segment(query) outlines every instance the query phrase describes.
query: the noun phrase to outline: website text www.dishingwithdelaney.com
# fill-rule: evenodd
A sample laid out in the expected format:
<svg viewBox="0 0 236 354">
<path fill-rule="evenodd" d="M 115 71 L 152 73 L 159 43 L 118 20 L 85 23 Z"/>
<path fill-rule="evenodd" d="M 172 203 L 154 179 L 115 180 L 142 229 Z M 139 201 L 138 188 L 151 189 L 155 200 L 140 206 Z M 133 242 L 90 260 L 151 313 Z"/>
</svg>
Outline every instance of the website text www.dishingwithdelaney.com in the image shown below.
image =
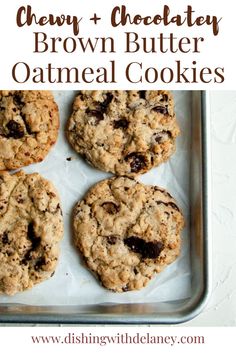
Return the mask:
<svg viewBox="0 0 236 354">
<path fill-rule="evenodd" d="M 148 332 L 143 334 L 137 332 L 133 334 L 126 332 L 122 333 L 118 333 L 115 335 L 95 335 L 91 333 L 72 333 L 70 332 L 63 336 L 47 335 L 30 336 L 32 344 L 65 344 L 84 345 L 82 344 L 91 345 L 98 345 L 100 346 L 129 344 L 148 345 L 146 344 L 161 345 L 167 345 L 171 346 L 180 345 L 191 345 L 195 344 L 204 345 L 205 343 L 205 336 L 198 336 L 190 335 L 186 336 L 166 335 L 152 335 Z"/>
</svg>

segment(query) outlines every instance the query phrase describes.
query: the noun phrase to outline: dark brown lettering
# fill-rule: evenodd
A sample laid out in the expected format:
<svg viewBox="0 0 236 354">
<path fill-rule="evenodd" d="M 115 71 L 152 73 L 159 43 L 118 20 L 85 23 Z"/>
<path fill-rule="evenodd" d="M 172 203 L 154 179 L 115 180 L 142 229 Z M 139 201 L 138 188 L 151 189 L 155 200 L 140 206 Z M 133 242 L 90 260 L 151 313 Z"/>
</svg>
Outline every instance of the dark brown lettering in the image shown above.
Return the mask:
<svg viewBox="0 0 236 354">
<path fill-rule="evenodd" d="M 204 83 L 210 83 L 212 80 L 212 78 L 209 78 L 207 81 L 206 76 L 212 74 L 212 70 L 210 68 L 206 67 L 202 69 L 201 69 L 199 74 L 200 78 L 200 80 Z"/>
<path fill-rule="evenodd" d="M 153 16 L 144 16 L 137 14 L 132 15 L 128 13 L 125 5 L 114 7 L 111 13 L 111 24 L 113 27 L 124 26 L 128 24 L 134 25 L 138 25 L 142 24 L 145 25 L 149 25 L 153 24 L 156 25 L 163 24 L 165 27 L 171 24 L 175 24 L 177 26 L 181 26 L 185 24 L 189 27 L 195 26 L 200 26 L 205 25 L 212 26 L 212 31 L 215 36 L 219 33 L 219 23 L 222 18 L 218 19 L 218 17 L 209 15 L 203 16 L 196 16 L 194 11 L 190 5 L 187 6 L 187 10 L 183 12 L 185 15 L 176 14 L 175 16 L 171 16 L 170 9 L 168 5 L 164 5 L 163 9 L 162 14 L 156 14 Z"/>
<path fill-rule="evenodd" d="M 26 63 L 22 62 L 18 62 L 13 66 L 12 71 L 12 76 L 15 82 L 19 83 L 23 83 L 27 82 L 30 76 L 30 69 L 28 65 Z M 19 69 L 19 71 L 22 75 L 23 71 L 24 69 L 25 71 L 24 75 L 25 75 L 23 80 L 20 80 L 17 74 L 17 69 Z"/>
<path fill-rule="evenodd" d="M 39 26 L 43 26 L 48 24 L 52 26 L 55 25 L 59 26 L 59 27 L 64 25 L 64 24 L 68 25 L 72 25 L 74 35 L 78 35 L 80 30 L 80 23 L 83 17 L 79 18 L 76 16 L 65 15 L 63 14 L 59 16 L 54 16 L 53 14 L 49 14 L 46 16 L 37 17 L 32 11 L 32 7 L 28 5 L 27 7 L 22 6 L 18 9 L 16 17 L 16 22 L 18 27 L 22 27 L 25 25 L 29 26 L 33 23 L 39 25 Z"/>
<path fill-rule="evenodd" d="M 216 78 L 215 76 L 214 83 L 223 83 L 225 79 L 224 76 L 224 68 L 218 67 L 215 70 Z M 217 79 L 219 78 L 220 80 L 218 81 Z"/>
</svg>

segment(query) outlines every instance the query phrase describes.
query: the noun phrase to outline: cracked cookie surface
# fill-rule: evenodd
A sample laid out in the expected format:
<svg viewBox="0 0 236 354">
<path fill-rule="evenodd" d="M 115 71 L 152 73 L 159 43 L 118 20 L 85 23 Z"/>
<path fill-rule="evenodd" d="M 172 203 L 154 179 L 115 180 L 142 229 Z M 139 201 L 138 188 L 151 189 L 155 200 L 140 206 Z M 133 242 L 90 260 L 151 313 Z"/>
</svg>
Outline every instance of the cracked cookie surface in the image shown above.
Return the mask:
<svg viewBox="0 0 236 354">
<path fill-rule="evenodd" d="M 184 218 L 175 201 L 168 192 L 156 186 L 148 186 L 126 177 L 118 177 L 105 180 L 92 187 L 83 200 L 78 203 L 74 209 L 73 223 L 75 244 L 82 254 L 86 265 L 97 275 L 103 286 L 116 292 L 123 292 L 131 290 L 137 290 L 145 286 L 153 276 L 177 258 L 180 252 L 181 238 L 180 233 L 184 226 Z"/>
<path fill-rule="evenodd" d="M 59 126 L 59 117 L 58 108 L 51 91 L 0 91 L 0 170 L 10 170 L 19 168 L 34 163 L 42 161 L 48 153 L 50 149 L 57 139 Z"/>
<path fill-rule="evenodd" d="M 61 240 L 63 232 L 63 223 L 60 202 L 57 192 L 51 183 L 36 173 L 28 175 L 21 171 L 11 175 L 7 172 L 0 172 L 0 293 L 11 295 L 30 288 L 34 285 L 52 276 L 58 261 L 59 249 L 59 241 Z"/>
<path fill-rule="evenodd" d="M 111 172 L 117 175 L 134 176 L 144 173 L 154 167 L 167 160 L 175 150 L 175 142 L 176 138 L 179 134 L 179 129 L 174 111 L 174 104 L 172 94 L 168 91 L 162 91 L 80 91 L 75 100 L 73 106 L 73 112 L 68 122 L 67 129 L 67 136 L 70 143 L 75 150 L 82 155 L 93 165 L 98 168 L 107 172 Z"/>
</svg>

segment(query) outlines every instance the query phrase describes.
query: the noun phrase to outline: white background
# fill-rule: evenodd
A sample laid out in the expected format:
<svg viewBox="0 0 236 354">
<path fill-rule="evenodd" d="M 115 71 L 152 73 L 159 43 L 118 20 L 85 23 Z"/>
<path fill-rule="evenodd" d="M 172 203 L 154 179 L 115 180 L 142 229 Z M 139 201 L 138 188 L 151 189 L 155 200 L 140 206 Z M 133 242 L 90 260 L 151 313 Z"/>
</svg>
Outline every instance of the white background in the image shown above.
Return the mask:
<svg viewBox="0 0 236 354">
<path fill-rule="evenodd" d="M 15 63 L 23 61 L 29 64 L 31 68 L 44 67 L 50 62 L 56 67 L 73 66 L 83 68 L 87 66 L 98 67 L 103 65 L 107 66 L 110 60 L 116 60 L 117 66 L 117 81 L 116 88 L 124 89 L 135 88 L 149 89 L 156 88 L 161 83 L 153 84 L 137 85 L 128 83 L 125 79 L 125 68 L 130 61 L 142 61 L 145 68 L 152 66 L 160 68 L 168 66 L 173 67 L 176 60 L 181 60 L 184 67 L 192 66 L 192 61 L 196 60 L 199 68 L 206 67 L 225 67 L 225 82 L 221 84 L 166 84 L 161 86 L 171 89 L 223 89 L 234 89 L 236 79 L 234 43 L 235 23 L 235 0 L 228 0 L 224 3 L 212 0 L 200 0 L 196 1 L 190 0 L 161 0 L 157 2 L 152 0 L 138 1 L 103 0 L 99 1 L 89 0 L 85 1 L 63 0 L 37 1 L 29 0 L 25 3 L 20 0 L 4 2 L 4 9 L 0 12 L 1 40 L 1 64 L 0 69 L 1 87 L 5 89 L 19 88 L 24 89 L 48 88 L 50 84 L 34 84 L 29 80 L 24 85 L 15 83 L 12 78 L 11 71 Z M 61 27 L 47 25 L 42 27 L 35 25 L 18 28 L 16 24 L 16 13 L 19 6 L 32 4 L 32 9 L 38 16 L 45 16 L 51 13 L 55 15 L 75 15 L 83 18 L 80 24 L 80 37 L 113 36 L 115 40 L 117 53 L 113 54 L 101 54 L 97 52 L 93 54 L 89 51 L 84 54 L 79 51 L 70 55 L 59 49 L 57 53 L 34 53 L 34 40 L 33 31 L 45 31 L 49 37 L 61 36 L 63 38 L 74 35 L 71 26 L 66 25 Z M 110 16 L 113 6 L 126 4 L 129 12 L 133 15 L 138 13 L 144 16 L 162 13 L 163 5 L 168 5 L 171 10 L 171 15 L 183 14 L 188 5 L 192 5 L 196 16 L 215 15 L 222 19 L 219 24 L 220 31 L 218 36 L 213 36 L 211 26 L 204 25 L 200 27 L 194 26 L 190 28 L 185 25 L 178 27 L 174 24 L 167 26 L 131 26 L 112 28 L 110 22 Z M 172 31 L 178 37 L 204 37 L 205 41 L 200 45 L 201 53 L 197 54 L 145 54 L 141 52 L 132 54 L 124 54 L 124 31 L 138 31 L 140 37 L 157 37 L 162 32 L 168 36 Z M 104 85 L 98 84 L 86 84 L 51 84 L 49 89 L 87 89 L 96 88 L 104 89 Z M 89 19 L 95 13 L 103 19 L 95 26 Z M 111 84 L 107 84 L 112 89 Z"/>
</svg>

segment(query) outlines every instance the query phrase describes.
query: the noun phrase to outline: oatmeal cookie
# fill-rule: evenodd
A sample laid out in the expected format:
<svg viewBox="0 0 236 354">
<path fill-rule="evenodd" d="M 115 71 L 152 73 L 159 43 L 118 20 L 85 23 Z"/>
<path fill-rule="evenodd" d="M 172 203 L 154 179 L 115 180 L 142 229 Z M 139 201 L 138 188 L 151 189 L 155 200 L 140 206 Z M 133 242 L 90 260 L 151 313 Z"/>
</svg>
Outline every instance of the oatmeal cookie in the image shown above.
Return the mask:
<svg viewBox="0 0 236 354">
<path fill-rule="evenodd" d="M 167 160 L 175 150 L 175 141 L 179 133 L 179 129 L 174 111 L 174 104 L 172 94 L 168 91 L 162 91 L 80 91 L 74 102 L 72 115 L 69 119 L 67 127 L 67 136 L 70 143 L 75 150 L 82 155 L 93 165 L 99 169 L 122 176 L 135 176 L 146 172 L 152 168 Z"/>
<path fill-rule="evenodd" d="M 175 261 L 180 252 L 181 238 L 180 234 L 184 224 L 184 218 L 175 201 L 167 191 L 156 186 L 146 186 L 132 179 L 125 177 L 118 177 L 105 180 L 91 188 L 84 199 L 77 204 L 74 210 L 73 226 L 74 230 L 74 243 L 81 253 L 89 269 L 96 273 L 103 286 L 116 292 L 122 292 L 132 290 L 137 290 L 145 286 L 153 276 L 163 270 L 165 266 Z"/>
<path fill-rule="evenodd" d="M 36 173 L 28 175 L 21 171 L 11 175 L 7 172 L 0 172 L 0 293 L 11 295 L 30 288 L 34 285 L 45 280 L 53 275 L 58 260 L 59 250 L 59 241 L 61 240 L 63 232 L 63 224 L 61 208 L 59 198 L 57 192 L 52 184 Z"/>
<path fill-rule="evenodd" d="M 57 104 L 55 102 L 52 94 L 48 91 L 0 91 L 0 170 L 8 170 L 17 169 L 33 163 L 42 161 L 48 153 L 50 149 L 57 139 L 59 126 L 59 116 Z"/>
</svg>

